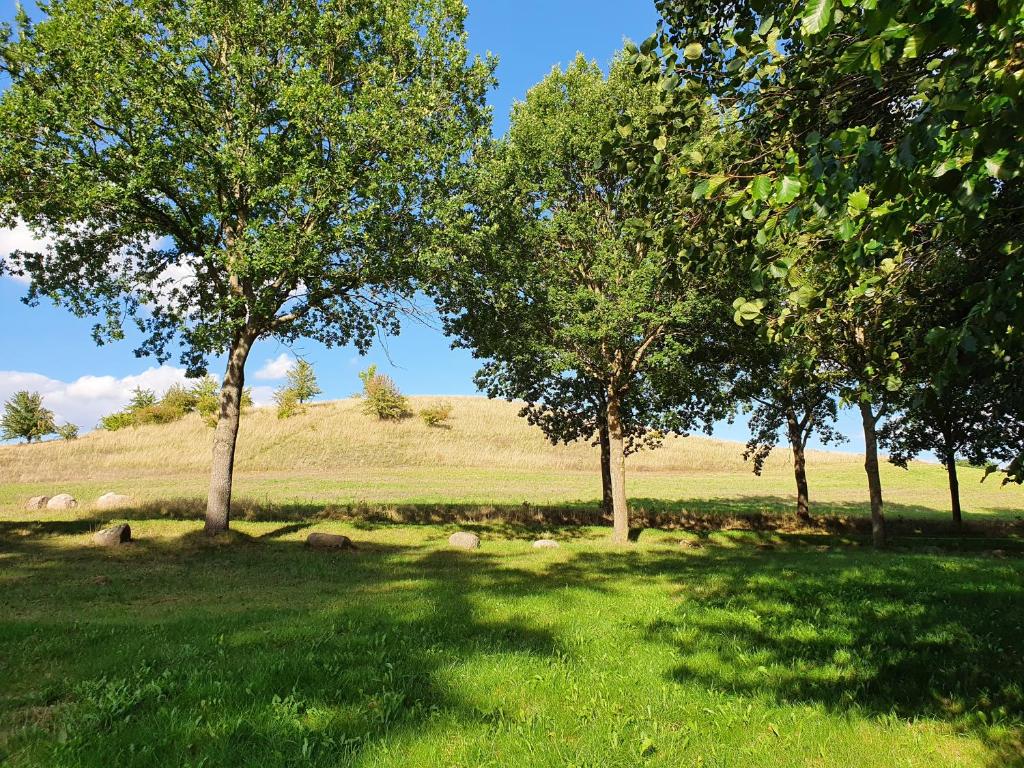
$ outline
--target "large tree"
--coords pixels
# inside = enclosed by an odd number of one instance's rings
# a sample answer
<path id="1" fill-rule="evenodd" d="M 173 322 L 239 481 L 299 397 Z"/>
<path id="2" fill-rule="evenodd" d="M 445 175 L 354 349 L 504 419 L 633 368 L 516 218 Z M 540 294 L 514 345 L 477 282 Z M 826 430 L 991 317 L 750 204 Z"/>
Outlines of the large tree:
<path id="1" fill-rule="evenodd" d="M 811 310 L 763 317 L 754 286 L 742 297 L 745 316 L 784 328 L 784 335 L 805 333 L 830 309 L 829 301 L 852 292 L 896 293 L 901 269 L 913 264 L 940 237 L 965 243 L 987 236 L 994 280 L 960 287 L 972 307 L 959 324 L 929 336 L 932 354 L 953 363 L 957 350 L 981 349 L 995 363 L 1010 365 L 1024 353 L 1024 301 L 1018 288 L 1024 277 L 1024 254 L 1019 237 L 1010 232 L 988 232 L 991 208 L 1020 187 L 1023 167 L 1020 137 L 1024 124 L 1024 63 L 1019 42 L 1024 26 L 1024 7 L 1018 2 L 922 0 L 876 3 L 821 0 L 657 0 L 664 22 L 633 58 L 637 69 L 672 93 L 663 115 L 640 133 L 644 140 L 685 120 L 710 96 L 742 120 L 746 143 L 728 163 L 711 166 L 689 159 L 650 167 L 654 187 L 671 174 L 689 176 L 696 195 L 731 208 L 751 224 L 750 249 L 789 236 L 803 239 L 803 258 L 773 263 L 778 278 L 803 291 L 802 306 Z M 816 286 L 803 278 L 824 264 L 835 278 Z M 1011 474 L 1024 480 L 1024 453 L 1011 463 Z M 708 186 L 710 173 L 722 181 Z"/>
<path id="2" fill-rule="evenodd" d="M 0 101 L 0 220 L 21 220 L 52 243 L 38 252 L 14 254 L 12 267 L 32 277 L 28 301 L 50 296 L 79 315 L 102 316 L 94 331 L 98 341 L 121 338 L 123 317 L 132 317 L 144 339 L 136 352 L 164 359 L 175 340 L 190 374 L 203 373 L 209 355 L 227 354 L 214 447 L 205 529 L 214 534 L 229 525 L 232 472 L 246 360 L 257 339 L 311 337 L 329 345 L 351 343 L 365 349 L 376 330 L 396 328 L 398 299 L 410 293 L 418 257 L 439 225 L 468 150 L 490 129 L 484 100 L 494 65 L 467 57 L 461 0 L 55 0 L 41 5 L 44 18 L 35 23 L 22 11 L 0 42 L 0 69 L 11 81 Z"/>
<path id="3" fill-rule="evenodd" d="M 670 228 L 654 228 L 655 207 L 669 202 L 643 195 L 630 168 L 603 161 L 603 146 L 614 117 L 621 114 L 642 121 L 658 107 L 659 91 L 639 83 L 631 68 L 616 59 L 606 79 L 596 65 L 580 57 L 564 71 L 555 69 L 514 108 L 508 135 L 477 156 L 478 177 L 466 209 L 473 234 L 459 243 L 462 260 L 450 276 L 439 300 L 448 331 L 479 357 L 496 360 L 505 394 L 544 404 L 547 396 L 548 413 L 561 420 L 567 402 L 563 389 L 580 397 L 573 410 L 584 414 L 564 429 L 586 433 L 607 428 L 614 541 L 626 542 L 629 530 L 624 461 L 628 436 L 645 432 L 651 412 L 680 432 L 713 415 L 711 405 L 721 396 L 722 360 L 733 327 L 720 283 L 695 277 L 681 269 L 676 244 L 681 241 L 696 249 L 712 239 L 707 222 L 683 217 Z M 695 152 L 703 145 L 708 126 L 696 126 L 690 141 Z M 645 393 L 651 393 L 664 408 L 640 407 Z"/>

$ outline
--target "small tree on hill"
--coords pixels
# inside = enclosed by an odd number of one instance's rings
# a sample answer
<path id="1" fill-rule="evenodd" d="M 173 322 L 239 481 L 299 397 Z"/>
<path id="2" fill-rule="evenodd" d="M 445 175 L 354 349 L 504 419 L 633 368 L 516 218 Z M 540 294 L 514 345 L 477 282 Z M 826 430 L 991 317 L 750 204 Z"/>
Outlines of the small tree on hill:
<path id="1" fill-rule="evenodd" d="M 387 374 L 378 373 L 374 364 L 367 369 L 359 373 L 359 377 L 363 384 L 363 410 L 365 414 L 377 416 L 380 420 L 400 420 L 411 416 L 413 412 L 406 397 L 402 395 L 394 381 Z"/>
<path id="2" fill-rule="evenodd" d="M 56 427 L 56 434 L 65 441 L 76 440 L 79 435 L 79 427 L 76 425 L 71 423 L 67 423 Z"/>
<path id="3" fill-rule="evenodd" d="M 42 397 L 39 393 L 31 393 L 27 391 L 18 391 L 7 400 L 4 406 L 4 413 L 0 423 L 3 439 L 7 440 L 22 439 L 29 443 L 56 432 L 53 413 L 43 406 Z"/>
<path id="4" fill-rule="evenodd" d="M 321 393 L 312 365 L 303 359 L 298 359 L 292 367 L 287 371 L 287 388 L 293 392 L 296 402 L 303 404 L 311 400 Z"/>

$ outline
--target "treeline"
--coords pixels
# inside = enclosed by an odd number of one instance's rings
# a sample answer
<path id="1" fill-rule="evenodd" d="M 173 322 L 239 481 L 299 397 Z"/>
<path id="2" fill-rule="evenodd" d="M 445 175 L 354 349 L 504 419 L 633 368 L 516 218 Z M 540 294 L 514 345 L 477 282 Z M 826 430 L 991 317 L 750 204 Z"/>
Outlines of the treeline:
<path id="1" fill-rule="evenodd" d="M 621 52 L 606 75 L 583 59 L 552 73 L 515 106 L 507 135 L 492 140 L 486 98 L 496 63 L 467 55 L 462 3 L 396 0 L 394 12 L 358 14 L 339 2 L 296 10 L 256 1 L 228 15 L 200 3 L 184 18 L 171 9 L 118 0 L 138 12 L 84 19 L 78 6 L 55 6 L 39 23 L 22 16 L 0 45 L 0 62 L 12 81 L 0 100 L 0 213 L 52 238 L 42 252 L 14 254 L 8 267 L 31 278 L 28 301 L 49 298 L 99 319 L 97 338 L 120 338 L 126 316 L 145 334 L 140 352 L 164 357 L 175 342 L 190 373 L 203 374 L 208 355 L 226 353 L 228 360 L 220 394 L 206 526 L 211 534 L 228 528 L 233 464 L 248 354 L 257 340 L 306 338 L 367 349 L 378 333 L 393 333 L 418 291 L 430 292 L 452 339 L 484 361 L 477 382 L 489 395 L 526 400 L 524 415 L 556 441 L 587 439 L 600 445 L 606 500 L 617 540 L 626 541 L 629 523 L 624 457 L 668 434 L 704 429 L 740 408 L 753 409 L 749 456 L 757 469 L 781 434 L 793 450 L 799 515 L 811 514 L 802 452 L 813 432 L 829 440 L 838 404 L 860 413 L 875 544 L 886 543 L 878 449 L 888 447 L 898 462 L 932 450 L 946 463 L 956 509 L 956 457 L 1005 469 L 1006 480 L 1024 480 L 1021 205 L 1022 66 L 1018 44 L 1024 23 L 1019 4 L 920 2 L 837 4 L 823 0 L 658 0 L 662 21 L 652 38 Z M 250 57 L 243 52 L 286 49 L 290 56 Z"/>

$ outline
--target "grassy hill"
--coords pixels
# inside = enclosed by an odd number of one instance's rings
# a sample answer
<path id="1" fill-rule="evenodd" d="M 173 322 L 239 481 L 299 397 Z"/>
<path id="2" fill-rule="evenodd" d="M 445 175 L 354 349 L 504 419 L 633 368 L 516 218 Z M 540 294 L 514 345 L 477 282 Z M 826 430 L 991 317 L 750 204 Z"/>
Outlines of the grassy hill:
<path id="1" fill-rule="evenodd" d="M 272 520 L 282 508 L 315 514 L 338 507 L 367 506 L 398 510 L 443 506 L 465 510 L 518 507 L 593 510 L 600 495 L 597 450 L 590 445 L 551 446 L 539 431 L 517 417 L 517 405 L 477 397 L 411 398 L 416 408 L 443 400 L 454 404 L 450 425 L 433 429 L 415 418 L 392 424 L 362 414 L 358 399 L 316 404 L 300 417 L 278 421 L 274 409 L 254 409 L 243 417 L 237 460 L 236 498 L 241 515 Z M 110 432 L 96 431 L 74 441 L 0 447 L 0 510 L 18 511 L 28 496 L 70 491 L 86 506 L 109 489 L 129 494 L 144 504 L 165 508 L 199 508 L 205 494 L 212 432 L 196 415 L 177 423 Z M 736 513 L 787 511 L 793 501 L 789 451 L 781 447 L 770 459 L 762 477 L 755 477 L 742 459 L 741 444 L 699 437 L 671 438 L 662 448 L 630 457 L 627 486 L 636 511 Z M 840 452 L 811 452 L 808 458 L 812 500 L 820 513 L 852 515 L 867 514 L 867 497 L 860 455 Z M 907 472 L 887 465 L 882 470 L 889 515 L 913 517 L 945 515 L 948 504 L 945 473 L 938 465 L 917 462 Z M 1000 486 L 996 478 L 981 484 L 981 470 L 963 469 L 961 480 L 965 510 L 985 518 L 1014 518 L 1024 510 L 1024 488 Z"/>

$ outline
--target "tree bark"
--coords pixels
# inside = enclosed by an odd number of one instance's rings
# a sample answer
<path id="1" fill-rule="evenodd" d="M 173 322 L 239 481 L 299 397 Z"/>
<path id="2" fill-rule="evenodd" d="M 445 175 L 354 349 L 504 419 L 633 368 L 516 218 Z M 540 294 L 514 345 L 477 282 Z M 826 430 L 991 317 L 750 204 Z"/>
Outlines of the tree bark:
<path id="1" fill-rule="evenodd" d="M 613 387 L 609 387 L 607 406 L 607 424 L 609 436 L 609 458 L 612 504 L 613 532 L 612 541 L 617 544 L 627 544 L 629 539 L 629 517 L 625 485 L 625 465 L 624 440 L 619 395 Z"/>
<path id="2" fill-rule="evenodd" d="M 861 402 L 859 406 L 861 412 L 865 443 L 865 470 L 867 475 L 871 508 L 872 534 L 873 543 L 876 548 L 883 548 L 886 544 L 885 520 L 883 510 L 883 502 L 878 459 L 878 443 L 876 430 L 877 418 L 869 403 Z"/>
<path id="3" fill-rule="evenodd" d="M 809 492 L 806 471 L 805 443 L 798 419 L 794 409 L 788 408 L 787 412 L 788 434 L 792 449 L 794 473 L 797 490 L 797 517 L 803 521 L 810 521 L 809 504 Z"/>
<path id="4" fill-rule="evenodd" d="M 962 514 L 959 491 L 959 485 L 955 455 L 949 454 L 946 461 L 946 467 L 948 476 L 951 501 L 951 508 L 954 523 L 958 530 L 962 527 Z"/>
<path id="5" fill-rule="evenodd" d="M 613 510 L 612 482 L 611 471 L 611 453 L 609 433 L 606 420 L 602 420 L 599 432 L 600 451 L 601 457 L 602 489 L 602 511 L 606 514 L 612 514 Z"/>
<path id="6" fill-rule="evenodd" d="M 221 391 L 219 415 L 215 431 L 213 446 L 210 483 L 205 521 L 205 532 L 209 535 L 216 535 L 229 529 L 234 456 L 240 419 L 241 401 L 244 389 L 244 367 L 254 339 L 251 333 L 243 332 L 237 334 L 233 340 Z"/>

